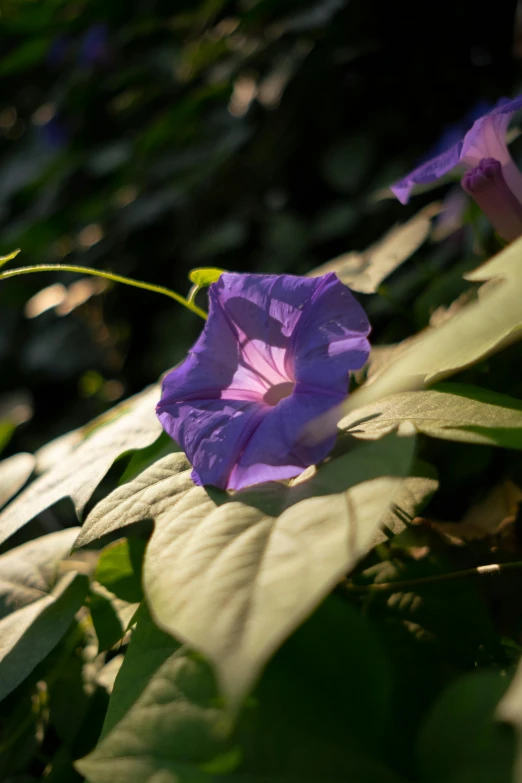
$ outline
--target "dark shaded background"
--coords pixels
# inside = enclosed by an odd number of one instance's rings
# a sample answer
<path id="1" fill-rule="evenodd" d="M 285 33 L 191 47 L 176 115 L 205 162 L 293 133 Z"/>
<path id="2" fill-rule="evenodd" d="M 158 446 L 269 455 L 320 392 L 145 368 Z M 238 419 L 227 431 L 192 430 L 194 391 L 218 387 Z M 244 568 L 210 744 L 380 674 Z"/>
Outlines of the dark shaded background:
<path id="1" fill-rule="evenodd" d="M 447 128 L 478 103 L 518 92 L 522 32 L 517 33 L 514 1 L 497 4 L 481 15 L 474 0 L 440 0 L 435 4 L 365 0 L 205 2 L 2 0 L 0 23 L 0 252 L 22 247 L 21 264 L 62 263 L 89 265 L 165 285 L 187 294 L 189 269 L 212 264 L 232 270 L 303 273 L 343 252 L 363 249 L 432 198 L 426 194 L 406 209 L 393 200 L 371 198 L 423 156 Z M 69 288 L 81 276 L 52 274 L 21 277 L 0 283 L 0 421 L 16 402 L 35 406 L 32 423 L 19 427 L 4 453 L 32 449 L 102 412 L 120 398 L 141 389 L 182 357 L 202 326 L 198 318 L 164 297 L 119 286 L 99 293 L 96 281 Z M 441 272 L 469 253 L 469 243 L 458 240 L 437 248 L 429 247 L 393 276 L 384 297 L 362 297 L 374 324 L 374 341 L 391 342 L 424 327 L 428 313 L 460 292 L 453 284 L 436 285 Z M 63 283 L 32 302 L 27 318 L 26 304 L 42 287 Z"/>

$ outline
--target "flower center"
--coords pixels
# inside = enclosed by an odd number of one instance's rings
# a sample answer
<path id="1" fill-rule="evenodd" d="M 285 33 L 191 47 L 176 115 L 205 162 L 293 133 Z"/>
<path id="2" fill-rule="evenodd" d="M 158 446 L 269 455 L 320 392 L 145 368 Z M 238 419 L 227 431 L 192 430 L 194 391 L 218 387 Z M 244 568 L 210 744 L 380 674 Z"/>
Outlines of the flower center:
<path id="1" fill-rule="evenodd" d="M 295 387 L 295 383 L 289 381 L 287 382 L 282 382 L 274 385 L 267 390 L 263 397 L 263 401 L 270 406 L 275 406 L 283 399 L 291 395 Z"/>

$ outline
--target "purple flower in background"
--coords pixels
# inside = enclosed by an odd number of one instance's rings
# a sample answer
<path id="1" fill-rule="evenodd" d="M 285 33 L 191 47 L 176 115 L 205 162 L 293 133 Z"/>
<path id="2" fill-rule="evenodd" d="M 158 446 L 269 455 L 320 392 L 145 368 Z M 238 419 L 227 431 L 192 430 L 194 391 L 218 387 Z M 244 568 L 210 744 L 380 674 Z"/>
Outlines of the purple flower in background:
<path id="1" fill-rule="evenodd" d="M 110 59 L 110 53 L 108 41 L 108 29 L 106 23 L 100 23 L 90 26 L 82 39 L 78 55 L 78 60 L 80 64 L 86 67 L 91 67 L 97 65 L 104 65 L 108 63 Z"/>
<path id="2" fill-rule="evenodd" d="M 522 175 L 512 159 L 506 144 L 506 132 L 512 115 L 522 107 L 522 95 L 512 100 L 501 99 L 495 108 L 478 118 L 467 133 L 447 149 L 418 167 L 406 177 L 392 186 L 392 190 L 401 203 L 407 203 L 412 189 L 416 184 L 427 184 L 433 182 L 459 166 L 467 171 L 460 182 L 465 191 L 471 195 L 503 238 L 510 241 L 522 234 Z"/>
<path id="3" fill-rule="evenodd" d="M 333 273 L 318 278 L 226 273 L 209 288 L 209 316 L 203 332 L 184 362 L 166 376 L 157 412 L 164 429 L 183 448 L 194 467 L 193 476 L 196 483 L 209 484 L 222 488 L 239 489 L 250 484 L 293 477 L 325 458 L 335 442 L 335 435 L 330 435 L 320 443 L 305 442 L 302 437 L 304 425 L 342 402 L 348 392 L 348 372 L 363 367 L 369 353 L 368 335 L 370 327 L 364 311 L 352 294 Z"/>

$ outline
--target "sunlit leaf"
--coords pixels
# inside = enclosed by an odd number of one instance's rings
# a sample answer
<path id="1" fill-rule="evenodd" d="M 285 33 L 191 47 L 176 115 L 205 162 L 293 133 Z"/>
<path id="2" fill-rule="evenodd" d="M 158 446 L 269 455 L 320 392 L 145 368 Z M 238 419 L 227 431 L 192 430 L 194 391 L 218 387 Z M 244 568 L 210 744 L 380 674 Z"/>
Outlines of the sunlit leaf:
<path id="1" fill-rule="evenodd" d="M 82 433 L 81 429 L 76 429 L 56 438 L 43 446 L 35 452 L 36 466 L 36 473 L 40 474 L 44 473 L 68 458 L 75 448 L 82 440 Z"/>
<path id="2" fill-rule="evenodd" d="M 225 503 L 220 495 L 216 501 L 202 488 L 194 487 L 163 503 L 164 512 L 155 517 L 155 530 L 146 553 L 144 571 L 145 591 L 156 619 L 166 629 L 206 654 L 216 667 L 220 684 L 233 703 L 237 703 L 255 680 L 261 667 L 286 637 L 311 612 L 336 583 L 371 546 L 381 519 L 409 468 L 414 440 L 393 436 L 381 442 L 363 446 L 325 465 L 310 479 L 286 488 L 280 484 L 238 493 Z"/>
<path id="3" fill-rule="evenodd" d="M 452 318 L 436 328 L 429 328 L 410 341 L 409 347 L 397 356 L 396 361 L 387 365 L 372 381 L 354 393 L 345 405 L 345 410 L 352 410 L 395 392 L 419 388 L 432 384 L 470 365 L 522 337 L 522 310 L 520 303 L 522 296 L 522 239 L 519 239 L 478 269 L 466 275 L 467 280 L 479 282 L 494 281 L 483 289 L 477 301 L 467 305 Z"/>
<path id="4" fill-rule="evenodd" d="M 391 229 L 383 238 L 363 252 L 350 252 L 333 259 L 312 272 L 313 277 L 331 272 L 335 272 L 341 281 L 356 291 L 367 294 L 376 292 L 381 282 L 405 261 L 423 244 L 430 232 L 432 218 L 440 212 L 440 204 L 435 203 L 426 207 L 406 223 Z"/>
<path id="5" fill-rule="evenodd" d="M 15 548 L 0 556 L 0 619 L 5 616 L 41 598 L 50 593 L 58 578 L 59 563 L 70 554 L 71 548 L 80 528 L 70 528 L 35 539 Z"/>
<path id="6" fill-rule="evenodd" d="M 146 553 L 144 576 L 145 589 L 154 614 L 162 626 L 204 652 L 217 667 L 220 681 L 227 694 L 237 701 L 254 681 L 260 668 L 284 638 L 304 619 L 350 567 L 371 547 L 381 519 L 410 467 L 413 439 L 393 436 L 375 444 L 361 444 L 355 450 L 324 465 L 310 479 L 297 482 L 290 488 L 276 482 L 229 496 L 219 491 L 211 494 L 192 483 L 189 467 L 181 453 L 165 457 L 131 482 L 118 488 L 91 511 L 76 545 L 84 545 L 95 538 L 142 519 L 155 519 L 155 530 Z"/>
<path id="7" fill-rule="evenodd" d="M 6 504 L 24 485 L 33 472 L 36 460 L 33 455 L 25 453 L 21 453 L 15 455 L 0 462 L 0 507 Z"/>
<path id="8" fill-rule="evenodd" d="M 75 543 L 77 549 L 103 536 L 145 519 L 153 519 L 168 510 L 178 497 L 193 489 L 195 484 L 190 477 L 191 466 L 183 453 L 174 453 L 160 459 L 134 479 L 118 488 L 97 505 L 88 516 Z"/>
<path id="9" fill-rule="evenodd" d="M 417 431 L 435 437 L 450 440 L 500 446 L 507 448 L 522 449 L 522 402 L 508 396 L 466 385 L 448 383 L 439 385 L 436 390 L 416 391 L 398 393 L 353 411 L 338 424 L 341 429 L 358 438 L 367 439 L 379 438 L 394 430 L 402 421 L 410 421 Z"/>
<path id="10" fill-rule="evenodd" d="M 63 576 L 50 593 L 12 613 L 0 620 L 0 699 L 2 699 L 16 687 L 54 647 L 66 631 L 83 602 L 88 586 L 87 576 L 72 572 Z"/>
<path id="11" fill-rule="evenodd" d="M 193 284 L 199 288 L 210 286 L 214 282 L 218 280 L 225 270 L 219 268 L 207 267 L 199 268 L 192 269 L 189 273 L 189 279 Z"/>
<path id="12" fill-rule="evenodd" d="M 83 429 L 83 439 L 63 460 L 59 460 L 50 470 L 38 478 L 0 514 L 0 542 L 4 540 L 38 514 L 64 497 L 71 497 L 79 516 L 96 487 L 116 459 L 126 452 L 148 446 L 160 435 L 161 427 L 155 415 L 155 403 L 160 395 L 157 387 L 152 387 L 143 393 L 119 405 L 108 414 Z"/>

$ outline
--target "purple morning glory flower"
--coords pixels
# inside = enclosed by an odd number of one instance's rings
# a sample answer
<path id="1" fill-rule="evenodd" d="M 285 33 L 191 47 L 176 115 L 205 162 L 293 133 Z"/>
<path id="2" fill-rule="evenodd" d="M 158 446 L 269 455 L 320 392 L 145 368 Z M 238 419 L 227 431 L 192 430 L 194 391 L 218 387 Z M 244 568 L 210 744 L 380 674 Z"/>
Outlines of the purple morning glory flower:
<path id="1" fill-rule="evenodd" d="M 392 190 L 401 203 L 407 203 L 412 189 L 415 185 L 431 183 L 459 166 L 466 171 L 461 182 L 465 191 L 471 195 L 503 238 L 510 241 L 522 234 L 522 175 L 511 157 L 506 144 L 506 132 L 512 115 L 522 107 L 522 95 L 512 100 L 501 99 L 495 108 L 478 118 L 467 133 L 446 150 L 419 166 L 406 177 L 392 186 Z"/>
<path id="2" fill-rule="evenodd" d="M 362 308 L 350 292 L 333 273 L 317 278 L 225 273 L 209 288 L 209 316 L 202 334 L 183 363 L 165 377 L 157 413 L 164 429 L 183 448 L 194 467 L 193 478 L 198 483 L 233 489 L 264 481 L 291 478 L 325 458 L 334 444 L 335 435 L 329 435 L 321 444 L 303 439 L 303 426 L 343 401 L 348 391 L 348 372 L 363 367 L 369 353 L 368 335 L 370 326 Z"/>

